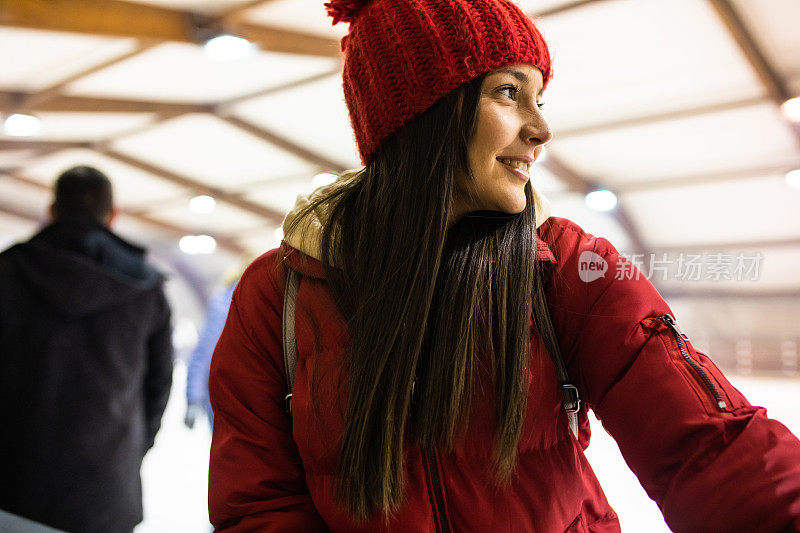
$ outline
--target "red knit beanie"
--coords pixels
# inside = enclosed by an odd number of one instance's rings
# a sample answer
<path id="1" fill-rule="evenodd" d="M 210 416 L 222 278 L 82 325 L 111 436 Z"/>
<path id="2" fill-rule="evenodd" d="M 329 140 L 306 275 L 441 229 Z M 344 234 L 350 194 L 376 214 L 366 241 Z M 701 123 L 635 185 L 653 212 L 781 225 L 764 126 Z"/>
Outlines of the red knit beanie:
<path id="1" fill-rule="evenodd" d="M 550 54 L 544 39 L 532 21 L 511 0 L 332 0 L 324 4 L 334 23 L 350 22 L 349 33 L 340 41 L 344 54 L 343 89 L 362 163 L 366 165 L 384 141 L 414 118 L 458 86 L 494 69 L 510 63 L 532 64 L 542 72 L 544 88 L 551 78 Z"/>

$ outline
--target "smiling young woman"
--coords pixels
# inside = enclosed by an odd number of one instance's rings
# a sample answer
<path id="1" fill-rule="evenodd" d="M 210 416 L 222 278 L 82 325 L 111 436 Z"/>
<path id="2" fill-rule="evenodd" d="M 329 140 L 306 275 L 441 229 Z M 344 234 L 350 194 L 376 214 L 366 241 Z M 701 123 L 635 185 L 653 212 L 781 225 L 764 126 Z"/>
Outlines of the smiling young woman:
<path id="1" fill-rule="evenodd" d="M 526 206 L 525 185 L 531 179 L 530 172 L 531 166 L 541 152 L 543 145 L 552 138 L 552 134 L 541 113 L 539 99 L 543 92 L 543 80 L 541 71 L 533 65 L 514 64 L 488 72 L 482 82 L 474 132 L 468 146 L 471 180 L 462 171 L 456 174 L 454 197 L 449 220 L 451 224 L 461 218 L 465 213 L 482 210 L 516 213 L 522 212 Z"/>
<path id="2" fill-rule="evenodd" d="M 219 531 L 456 531 L 617 532 L 620 525 L 584 455 L 589 439 L 587 405 L 601 420 L 674 531 L 789 531 L 800 526 L 800 443 L 785 427 L 748 402 L 679 331 L 672 310 L 644 276 L 617 279 L 611 276 L 580 277 L 587 256 L 611 273 L 628 265 L 609 241 L 591 235 L 567 219 L 552 216 L 530 167 L 552 135 L 539 107 L 551 75 L 549 51 L 537 27 L 509 0 L 333 0 L 326 5 L 333 20 L 351 23 L 344 45 L 343 89 L 364 167 L 299 200 L 284 222 L 284 243 L 252 263 L 236 287 L 226 325 L 212 359 L 209 388 L 215 414 L 209 478 L 210 518 Z M 289 391 L 282 342 L 296 336 L 297 365 Z M 285 299 L 289 271 L 302 275 L 296 298 Z M 284 308 L 295 320 L 284 327 Z M 283 407 L 291 392 L 291 414 Z"/>

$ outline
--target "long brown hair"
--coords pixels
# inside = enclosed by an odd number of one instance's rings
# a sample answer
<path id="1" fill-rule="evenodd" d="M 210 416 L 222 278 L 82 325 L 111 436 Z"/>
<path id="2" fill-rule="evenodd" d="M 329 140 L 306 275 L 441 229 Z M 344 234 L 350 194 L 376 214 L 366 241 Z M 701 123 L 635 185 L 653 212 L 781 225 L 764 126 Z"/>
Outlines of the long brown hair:
<path id="1" fill-rule="evenodd" d="M 366 167 L 308 205 L 293 222 L 287 233 L 304 217 L 323 211 L 327 215 L 321 240 L 321 260 L 331 292 L 347 324 L 351 343 L 345 364 L 349 372 L 349 396 L 335 487 L 335 497 L 355 521 L 363 521 L 379 509 L 388 521 L 403 503 L 403 449 L 408 431 L 419 446 L 450 451 L 465 430 L 471 403 L 476 350 L 492 352 L 492 371 L 496 403 L 496 422 L 493 461 L 496 483 L 507 486 L 512 477 L 527 403 L 531 304 L 538 317 L 544 303 L 535 253 L 536 247 L 535 204 L 529 182 L 525 189 L 527 206 L 522 213 L 513 215 L 485 212 L 470 213 L 447 229 L 457 171 L 474 180 L 468 161 L 468 146 L 474 132 L 483 75 L 451 92 L 387 140 Z M 412 405 L 412 385 L 415 381 L 417 401 Z"/>

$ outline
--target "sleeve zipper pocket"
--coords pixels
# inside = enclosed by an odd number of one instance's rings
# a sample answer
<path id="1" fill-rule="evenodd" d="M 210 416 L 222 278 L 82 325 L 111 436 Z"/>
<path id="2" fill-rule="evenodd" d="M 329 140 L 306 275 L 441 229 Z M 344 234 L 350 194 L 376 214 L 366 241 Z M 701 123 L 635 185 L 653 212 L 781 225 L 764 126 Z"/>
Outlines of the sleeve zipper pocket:
<path id="1" fill-rule="evenodd" d="M 669 314 L 665 314 L 657 318 L 659 318 L 669 327 L 673 334 L 680 351 L 682 358 L 689 364 L 703 384 L 713 397 L 717 406 L 720 410 L 724 410 L 729 407 L 723 397 L 706 372 L 689 354 L 685 343 L 689 338 L 679 327 L 675 319 Z"/>

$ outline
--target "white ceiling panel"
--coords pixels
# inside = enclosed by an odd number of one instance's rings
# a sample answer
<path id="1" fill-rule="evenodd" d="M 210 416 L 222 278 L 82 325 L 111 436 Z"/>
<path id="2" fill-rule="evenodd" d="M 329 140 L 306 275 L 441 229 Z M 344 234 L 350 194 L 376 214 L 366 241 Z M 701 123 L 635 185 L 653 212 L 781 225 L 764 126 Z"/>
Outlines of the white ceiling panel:
<path id="1" fill-rule="evenodd" d="M 148 173 L 92 151 L 83 149 L 75 149 L 58 152 L 40 159 L 23 170 L 21 174 L 51 187 L 60 173 L 74 166 L 81 165 L 93 166 L 107 175 L 113 184 L 115 201 L 122 207 L 135 207 L 147 205 L 151 202 L 171 198 L 185 193 L 185 189 Z"/>
<path id="2" fill-rule="evenodd" d="M 689 245 L 800 238 L 800 191 L 787 185 L 784 177 L 775 175 L 748 179 L 732 180 L 722 183 L 715 183 L 632 192 L 621 195 L 622 201 L 634 222 L 640 230 L 645 241 L 650 247 Z"/>
<path id="3" fill-rule="evenodd" d="M 24 212 L 43 219 L 49 217 L 49 207 L 52 201 L 51 193 L 47 190 L 40 187 L 19 181 L 0 175 L 0 201 Z"/>
<path id="4" fill-rule="evenodd" d="M 336 74 L 318 81 L 262 97 L 251 99 L 233 106 L 232 110 L 235 114 L 272 131 L 280 131 L 283 136 L 296 143 L 335 161 L 341 162 L 343 166 L 354 167 L 360 164 L 353 133 L 343 95 L 341 74 Z"/>
<path id="5" fill-rule="evenodd" d="M 534 15 L 543 11 L 575 3 L 570 0 L 511 0 L 516 4 L 525 12 L 531 15 Z"/>
<path id="6" fill-rule="evenodd" d="M 0 251 L 4 250 L 8 247 L 14 244 L 28 239 L 36 232 L 40 225 L 39 223 L 5 213 L 0 211 Z"/>
<path id="7" fill-rule="evenodd" d="M 67 92 L 72 94 L 165 101 L 204 103 L 221 101 L 263 89 L 275 87 L 322 73 L 336 67 L 338 61 L 333 59 L 267 52 L 257 52 L 253 57 L 232 61 L 220 61 L 210 58 L 200 46 L 182 43 L 166 43 L 68 85 Z"/>
<path id="8" fill-rule="evenodd" d="M 273 209 L 283 213 L 287 213 L 292 209 L 299 194 L 308 194 L 315 190 L 310 177 L 305 180 L 300 179 L 296 181 L 290 182 L 282 181 L 273 185 L 267 185 L 255 189 L 247 195 L 247 199 L 251 200 L 259 204 Z"/>
<path id="9" fill-rule="evenodd" d="M 699 250 L 655 255 L 655 265 L 660 268 L 653 269 L 646 261 L 640 269 L 645 277 L 658 284 L 660 289 L 686 292 L 690 295 L 693 290 L 739 292 L 744 294 L 762 291 L 800 291 L 800 273 L 796 267 L 800 262 L 800 247 L 766 247 L 762 248 L 735 249 L 717 248 L 710 250 Z"/>
<path id="10" fill-rule="evenodd" d="M 586 206 L 584 195 L 572 193 L 548 196 L 551 206 L 551 216 L 566 218 L 574 222 L 587 232 L 597 237 L 607 238 L 620 252 L 629 253 L 633 251 L 632 244 L 626 232 L 611 214 L 595 211 Z"/>
<path id="11" fill-rule="evenodd" d="M 559 140 L 556 133 L 549 149 L 571 168 L 580 174 L 596 178 L 607 187 L 656 178 L 662 179 L 776 165 L 796 165 L 798 158 L 797 142 L 776 106 L 770 102 L 722 112 L 713 113 L 584 135 Z"/>
<path id="12" fill-rule="evenodd" d="M 75 141 L 87 141 L 104 139 L 130 130 L 140 128 L 153 120 L 154 115 L 149 113 L 129 113 L 44 112 L 35 114 L 41 120 L 41 132 L 37 137 L 44 140 Z M 0 134 L 0 140 L 10 138 Z"/>
<path id="13" fill-rule="evenodd" d="M 305 173 L 311 175 L 315 167 L 303 160 L 253 136 L 213 116 L 200 114 L 191 114 L 167 121 L 147 131 L 120 139 L 113 144 L 116 148 L 133 156 L 206 184 L 228 190 L 235 190 L 251 182 Z"/>
<path id="14" fill-rule="evenodd" d="M 537 161 L 531 168 L 531 183 L 537 190 L 545 194 L 567 192 L 567 187 L 565 183 L 559 179 L 543 165 L 544 159 L 540 157 Z"/>
<path id="15" fill-rule="evenodd" d="M 237 242 L 243 246 L 252 256 L 257 256 L 280 245 L 280 241 L 276 238 L 275 231 L 278 225 L 267 225 L 258 228 L 240 232 Z"/>
<path id="16" fill-rule="evenodd" d="M 133 50 L 137 43 L 136 39 L 126 39 L 103 37 L 80 34 L 0 27 L 0 86 L 3 90 L 34 91 L 50 86 L 71 75 Z"/>
<path id="17" fill-rule="evenodd" d="M 340 38 L 348 32 L 348 24 L 342 23 L 332 26 L 332 18 L 328 17 L 322 0 L 272 0 L 249 10 L 246 15 L 248 21 L 257 24 L 270 27 L 276 27 L 303 33 L 333 38 Z"/>
<path id="18" fill-rule="evenodd" d="M 216 208 L 209 214 L 199 214 L 192 212 L 189 208 L 189 198 L 187 197 L 147 213 L 151 218 L 179 226 L 196 233 L 226 234 L 263 225 L 263 218 L 249 212 L 221 202 L 217 203 Z"/>
<path id="19" fill-rule="evenodd" d="M 0 168 L 6 168 L 23 163 L 32 157 L 37 153 L 37 150 L 29 149 L 13 149 L 11 150 L 0 150 Z"/>
<path id="20" fill-rule="evenodd" d="M 723 102 L 737 101 L 763 95 L 765 91 L 737 46 L 706 0 L 618 0 L 611 2 L 598 2 L 543 19 L 541 26 L 553 54 L 553 78 L 544 96 L 544 115 L 553 128 L 557 140 L 559 130 Z M 680 28 L 679 39 L 675 28 Z"/>
<path id="21" fill-rule="evenodd" d="M 773 67 L 782 77 L 800 78 L 800 33 L 797 28 L 800 20 L 800 3 L 796 0 L 764 0 L 760 1 L 744 0 L 733 0 L 733 4 L 737 11 L 742 17 L 745 24 Z"/>

